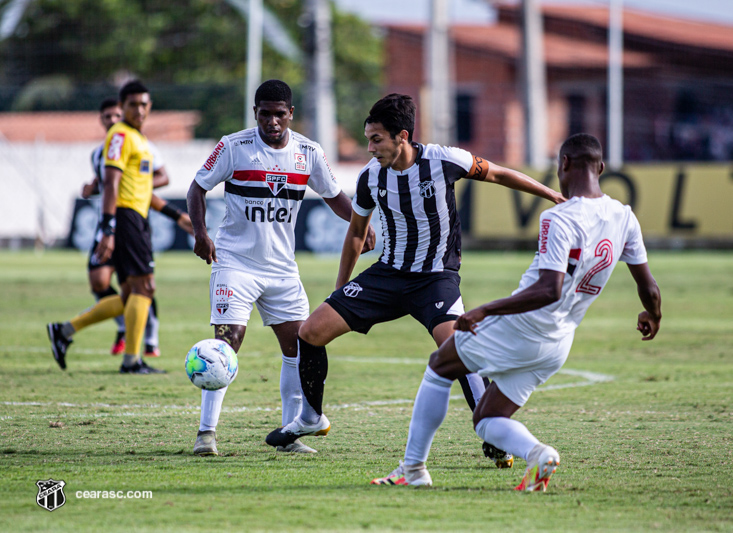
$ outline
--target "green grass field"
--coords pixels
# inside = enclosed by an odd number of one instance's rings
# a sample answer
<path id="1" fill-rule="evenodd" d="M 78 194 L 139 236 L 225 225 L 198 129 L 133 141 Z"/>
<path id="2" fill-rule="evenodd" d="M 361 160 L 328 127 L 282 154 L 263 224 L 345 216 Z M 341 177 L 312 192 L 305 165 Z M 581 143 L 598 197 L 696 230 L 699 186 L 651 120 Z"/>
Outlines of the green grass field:
<path id="1" fill-rule="evenodd" d="M 352 531 L 356 530 L 447 531 L 733 531 L 733 255 L 729 253 L 651 253 L 650 263 L 662 290 L 664 319 L 657 340 L 642 343 L 634 325 L 640 308 L 629 272 L 622 264 L 578 331 L 564 370 L 539 390 L 516 416 L 542 440 L 558 448 L 562 462 L 546 493 L 520 494 L 511 490 L 521 479 L 525 461 L 517 460 L 513 470 L 497 470 L 483 455 L 458 384 L 445 422 L 437 435 L 428 464 L 435 486 L 427 489 L 369 486 L 370 479 L 391 472 L 403 454 L 414 396 L 433 345 L 425 329 L 410 318 L 375 327 L 367 337 L 350 333 L 329 345 L 330 370 L 324 402 L 333 427 L 328 437 L 307 439 L 320 453 L 295 457 L 279 455 L 264 443 L 265 434 L 280 424 L 279 372 L 280 356 L 274 335 L 253 315 L 240 355 L 240 373 L 228 392 L 218 429 L 220 458 L 195 458 L 191 453 L 199 419 L 200 392 L 188 381 L 182 365 L 187 351 L 194 342 L 214 335 L 208 323 L 208 267 L 191 253 L 159 255 L 156 272 L 163 357 L 150 363 L 169 370 L 162 376 L 118 375 L 120 360 L 107 354 L 115 332 L 112 321 L 81 331 L 70 349 L 66 373 L 52 359 L 44 325 L 69 318 L 93 302 L 86 283 L 85 256 L 74 252 L 14 253 L 0 251 L 0 356 L 4 378 L 0 393 L 0 531 Z M 464 256 L 462 288 L 467 309 L 511 292 L 531 259 L 531 254 L 473 253 Z M 314 309 L 331 290 L 339 259 L 301 256 L 298 263 Z M 51 513 L 36 505 L 36 480 L 65 480 L 66 505 Z M 152 491 L 152 499 L 77 499 L 77 491 L 128 491 Z M 362 269 L 374 256 L 358 263 Z"/>

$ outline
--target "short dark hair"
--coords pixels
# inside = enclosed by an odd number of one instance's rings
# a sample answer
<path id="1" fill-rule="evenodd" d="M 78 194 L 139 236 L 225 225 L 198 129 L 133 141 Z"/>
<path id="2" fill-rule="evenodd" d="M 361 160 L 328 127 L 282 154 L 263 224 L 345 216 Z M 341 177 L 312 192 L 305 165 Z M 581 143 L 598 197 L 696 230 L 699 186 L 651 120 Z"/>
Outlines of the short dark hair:
<path id="1" fill-rule="evenodd" d="M 119 104 L 119 102 L 117 98 L 113 98 L 109 97 L 111 98 L 105 98 L 101 103 L 99 108 L 99 112 L 101 113 L 105 111 L 106 109 L 120 105 Z"/>
<path id="2" fill-rule="evenodd" d="M 119 102 L 124 103 L 127 97 L 134 94 L 138 94 L 149 93 L 149 90 L 144 86 L 140 80 L 132 80 L 124 85 L 120 90 L 119 95 Z"/>
<path id="3" fill-rule="evenodd" d="M 408 131 L 408 142 L 412 142 L 412 138 L 415 126 L 416 106 L 412 98 L 408 95 L 395 93 L 391 93 L 375 103 L 370 110 L 369 115 L 365 120 L 364 125 L 378 123 L 382 125 L 390 134 L 393 139 L 403 130 Z"/>
<path id="4" fill-rule="evenodd" d="M 585 133 L 578 133 L 565 140 L 560 149 L 560 157 L 567 155 L 572 164 L 577 164 L 581 166 L 587 166 L 601 164 L 603 157 L 603 151 L 600 141 L 592 135 Z"/>
<path id="5" fill-rule="evenodd" d="M 259 107 L 259 106 L 262 101 L 278 102 L 285 102 L 288 108 L 292 107 L 292 92 L 290 87 L 283 81 L 275 79 L 264 81 L 257 89 L 255 95 L 255 106 Z"/>

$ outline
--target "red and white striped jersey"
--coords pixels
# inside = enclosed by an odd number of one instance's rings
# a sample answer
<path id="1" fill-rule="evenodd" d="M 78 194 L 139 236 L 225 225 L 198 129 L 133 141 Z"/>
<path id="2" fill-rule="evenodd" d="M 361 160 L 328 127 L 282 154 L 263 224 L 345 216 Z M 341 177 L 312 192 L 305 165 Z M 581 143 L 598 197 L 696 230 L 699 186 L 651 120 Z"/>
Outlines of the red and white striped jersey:
<path id="1" fill-rule="evenodd" d="M 631 264 L 642 264 L 648 261 L 639 223 L 631 208 L 605 195 L 598 198 L 576 197 L 543 212 L 540 216 L 540 229 L 538 243 L 538 250 L 532 263 L 521 279 L 519 286 L 513 294 L 523 290 L 538 280 L 540 270 L 546 269 L 565 273 L 561 299 L 555 303 L 530 312 L 506 316 L 512 323 L 529 338 L 543 341 L 560 339 L 573 332 L 581 322 L 587 310 L 606 284 L 618 260 Z"/>
<path id="2" fill-rule="evenodd" d="M 226 212 L 215 240 L 218 263 L 213 264 L 213 270 L 228 268 L 252 270 L 263 275 L 285 277 L 298 277 L 298 270 L 294 256 L 296 219 L 307 185 L 324 198 L 333 198 L 339 194 L 340 190 L 319 144 L 289 129 L 289 142 L 283 149 L 274 149 L 262 141 L 255 127 L 223 137 L 196 175 L 195 180 L 205 190 L 210 191 L 221 182 L 225 182 L 225 196 Z"/>

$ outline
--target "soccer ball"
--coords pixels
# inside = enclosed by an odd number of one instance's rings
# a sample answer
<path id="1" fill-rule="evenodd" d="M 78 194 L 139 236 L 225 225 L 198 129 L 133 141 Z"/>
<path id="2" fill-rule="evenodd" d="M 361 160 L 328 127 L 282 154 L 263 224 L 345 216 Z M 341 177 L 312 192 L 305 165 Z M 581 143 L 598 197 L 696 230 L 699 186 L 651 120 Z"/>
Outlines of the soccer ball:
<path id="1" fill-rule="evenodd" d="M 195 344 L 189 351 L 186 357 L 185 364 L 186 373 L 193 384 L 202 389 L 209 390 L 217 390 L 227 386 L 235 379 L 238 372 L 238 358 L 236 353 L 227 342 L 215 339 L 206 339 Z"/>

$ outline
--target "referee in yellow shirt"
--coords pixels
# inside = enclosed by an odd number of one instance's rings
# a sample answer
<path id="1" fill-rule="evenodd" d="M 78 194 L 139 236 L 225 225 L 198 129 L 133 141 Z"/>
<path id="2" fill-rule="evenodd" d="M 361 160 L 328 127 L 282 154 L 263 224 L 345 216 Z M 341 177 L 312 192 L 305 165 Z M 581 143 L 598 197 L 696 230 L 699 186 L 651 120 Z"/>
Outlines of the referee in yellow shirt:
<path id="1" fill-rule="evenodd" d="M 73 334 L 85 327 L 124 313 L 127 336 L 127 345 L 120 373 L 148 374 L 165 372 L 147 365 L 140 357 L 140 349 L 150 305 L 155 290 L 153 253 L 148 214 L 153 190 L 153 156 L 146 137 L 140 132 L 153 104 L 148 89 L 138 80 L 123 85 L 119 97 L 124 119 L 108 130 L 104 149 L 105 165 L 102 204 L 101 238 L 95 253 L 100 264 L 113 258 L 122 293 L 102 298 L 95 306 L 68 322 L 48 324 L 48 331 L 54 357 L 61 368 L 66 369 L 65 356 Z"/>

